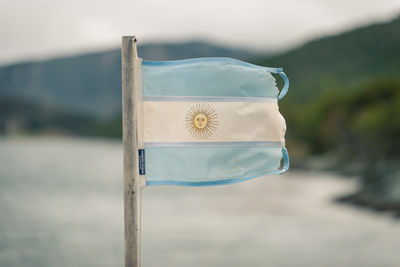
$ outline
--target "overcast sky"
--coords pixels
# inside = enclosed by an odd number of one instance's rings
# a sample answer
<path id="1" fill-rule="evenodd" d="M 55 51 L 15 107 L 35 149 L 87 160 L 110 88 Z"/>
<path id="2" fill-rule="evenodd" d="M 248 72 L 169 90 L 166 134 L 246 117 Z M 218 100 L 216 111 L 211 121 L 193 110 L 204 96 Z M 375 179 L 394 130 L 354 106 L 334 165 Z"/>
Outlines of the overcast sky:
<path id="1" fill-rule="evenodd" d="M 221 44 L 225 44 L 265 51 L 286 49 L 316 37 L 327 35 L 370 23 L 388 20 L 400 14 L 400 0 L 239 0 L 139 0 L 23 0 L 0 0 L 0 66 L 12 62 L 31 59 L 41 59 L 59 55 L 71 54 L 119 47 L 121 35 L 136 34 L 140 42 L 155 41 L 175 41 L 195 39 L 202 39 Z"/>

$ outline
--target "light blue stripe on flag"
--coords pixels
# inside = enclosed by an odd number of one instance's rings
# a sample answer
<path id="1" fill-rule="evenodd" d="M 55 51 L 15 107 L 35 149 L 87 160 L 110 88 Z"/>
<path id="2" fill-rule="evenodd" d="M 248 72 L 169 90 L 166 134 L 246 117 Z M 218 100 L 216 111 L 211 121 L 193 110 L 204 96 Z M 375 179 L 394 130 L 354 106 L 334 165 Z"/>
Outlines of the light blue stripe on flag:
<path id="1" fill-rule="evenodd" d="M 289 166 L 289 161 L 285 147 L 268 147 L 262 146 L 240 147 L 235 146 L 211 147 L 196 147 L 167 147 L 163 148 L 155 147 L 146 148 L 146 185 L 179 185 L 200 186 L 217 185 L 235 183 L 270 174 L 280 174 L 286 171 Z"/>
<path id="2" fill-rule="evenodd" d="M 173 96 L 187 96 L 232 97 L 270 97 L 277 98 L 279 93 L 275 79 L 270 73 L 276 73 L 283 77 L 285 81 L 285 88 L 288 81 L 281 68 L 271 68 L 260 66 L 229 58 L 220 58 L 202 58 L 172 61 L 159 62 L 147 61 L 142 61 L 142 75 L 143 97 L 150 97 Z"/>

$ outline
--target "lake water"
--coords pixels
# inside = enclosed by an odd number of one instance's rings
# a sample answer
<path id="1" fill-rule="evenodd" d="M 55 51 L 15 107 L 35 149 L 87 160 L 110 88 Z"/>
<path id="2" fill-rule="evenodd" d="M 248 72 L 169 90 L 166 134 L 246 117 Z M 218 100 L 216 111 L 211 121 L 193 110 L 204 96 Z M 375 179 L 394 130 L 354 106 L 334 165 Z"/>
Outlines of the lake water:
<path id="1" fill-rule="evenodd" d="M 361 209 L 336 203 L 332 199 L 355 188 L 355 181 L 324 173 L 291 171 L 283 176 L 269 176 L 234 185 L 200 188 L 178 187 L 146 187 L 143 196 L 143 267 L 157 266 L 170 267 L 237 266 L 308 267 L 396 267 L 400 266 L 400 221 Z M 25 266 L 123 266 L 123 237 L 122 152 L 121 144 L 115 141 L 88 139 L 36 138 L 4 138 L 0 139 L 0 266 L 20 267 Z"/>

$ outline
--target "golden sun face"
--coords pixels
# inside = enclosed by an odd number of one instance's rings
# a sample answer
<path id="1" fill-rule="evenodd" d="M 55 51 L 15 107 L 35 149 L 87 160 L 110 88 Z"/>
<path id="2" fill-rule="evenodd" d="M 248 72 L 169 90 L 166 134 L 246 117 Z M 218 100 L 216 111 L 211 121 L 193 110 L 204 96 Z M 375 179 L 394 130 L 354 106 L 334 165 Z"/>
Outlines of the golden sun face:
<path id="1" fill-rule="evenodd" d="M 218 125 L 217 116 L 215 110 L 211 105 L 205 104 L 199 104 L 201 103 L 193 105 L 190 110 L 186 113 L 185 123 L 190 134 L 197 139 L 201 140 L 205 140 L 209 138 L 213 135 L 216 130 Z"/>

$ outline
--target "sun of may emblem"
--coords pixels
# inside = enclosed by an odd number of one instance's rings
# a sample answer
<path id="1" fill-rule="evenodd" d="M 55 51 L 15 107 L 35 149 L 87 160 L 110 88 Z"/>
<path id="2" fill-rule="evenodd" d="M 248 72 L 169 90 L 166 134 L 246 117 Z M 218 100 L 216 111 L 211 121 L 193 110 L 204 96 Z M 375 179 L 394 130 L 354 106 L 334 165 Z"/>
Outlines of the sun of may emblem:
<path id="1" fill-rule="evenodd" d="M 188 130 L 191 135 L 197 139 L 204 140 L 209 138 L 213 135 L 216 130 L 218 125 L 217 116 L 215 110 L 211 105 L 205 104 L 199 104 L 201 103 L 193 105 L 186 115 L 185 122 Z"/>

